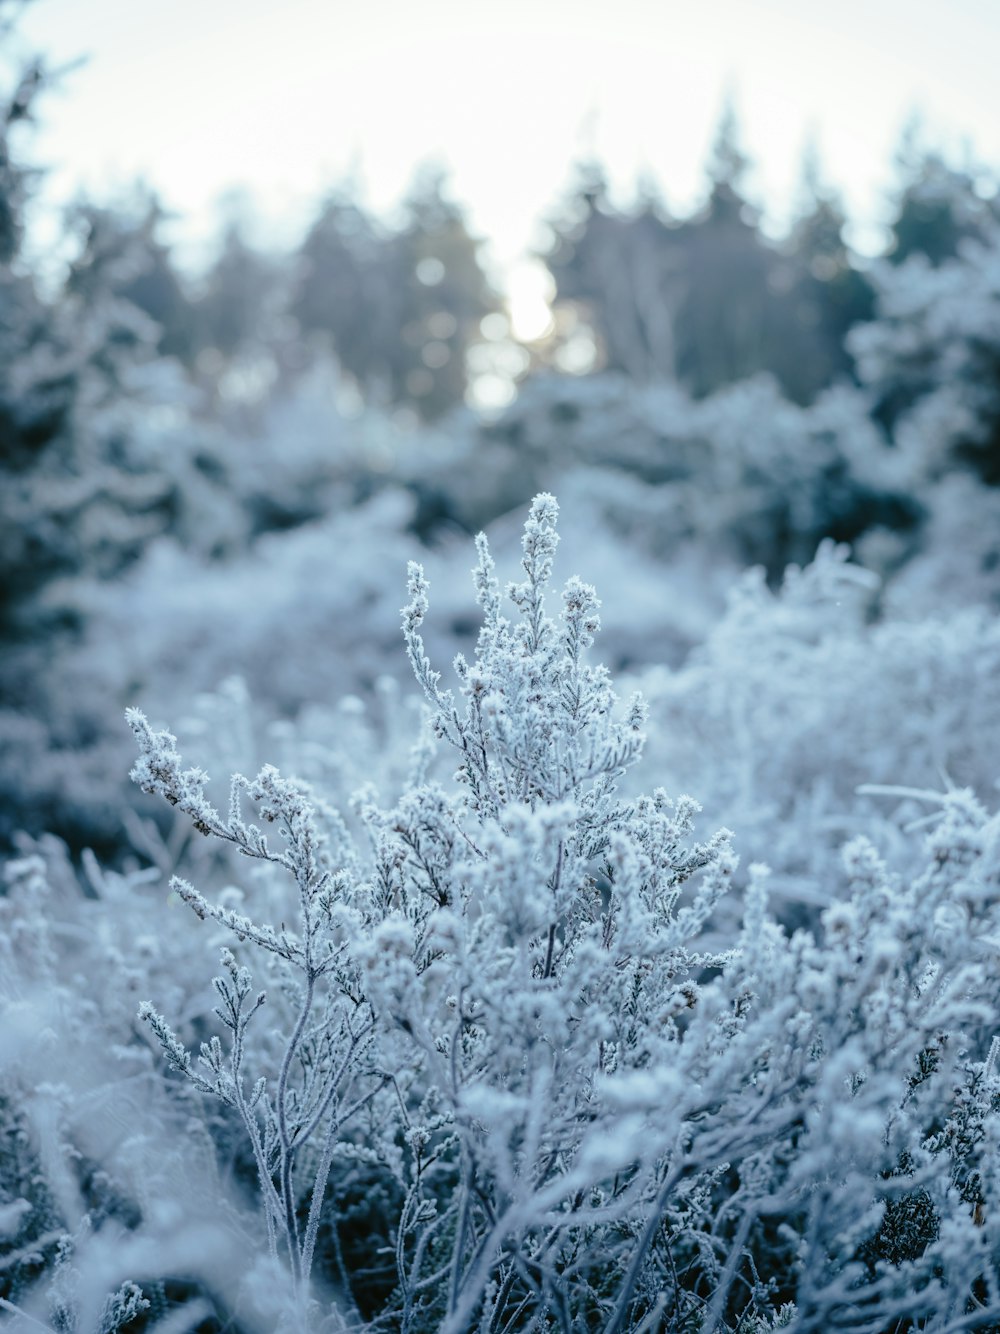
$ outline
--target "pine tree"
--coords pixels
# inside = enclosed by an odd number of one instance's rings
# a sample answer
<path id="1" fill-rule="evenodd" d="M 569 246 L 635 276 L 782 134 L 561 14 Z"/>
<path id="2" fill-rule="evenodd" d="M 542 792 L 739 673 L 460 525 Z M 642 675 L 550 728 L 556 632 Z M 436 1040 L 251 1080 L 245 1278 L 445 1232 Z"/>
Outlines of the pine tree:
<path id="1" fill-rule="evenodd" d="M 846 348 L 845 337 L 854 325 L 871 319 L 874 308 L 874 289 L 857 264 L 845 238 L 846 215 L 838 195 L 822 181 L 815 153 L 810 149 L 803 164 L 803 206 L 784 248 L 794 267 L 794 280 L 787 297 L 788 322 L 779 377 L 794 401 L 810 402 L 821 389 L 835 381 L 853 377 L 853 361 Z"/>
<path id="2" fill-rule="evenodd" d="M 557 304 L 573 307 L 577 318 L 592 329 L 597 342 L 598 368 L 622 372 L 637 382 L 676 379 L 674 315 L 681 257 L 674 243 L 674 230 L 661 200 L 648 188 L 630 211 L 619 210 L 610 203 L 602 167 L 595 162 L 579 167 L 579 184 L 563 208 L 564 216 L 553 224 L 554 240 L 544 258 L 555 282 Z"/>
<path id="3" fill-rule="evenodd" d="M 736 111 L 728 104 L 721 119 L 708 167 L 709 195 L 701 211 L 682 225 L 677 236 L 684 284 L 676 315 L 677 362 L 680 381 L 699 397 L 764 370 L 775 370 L 781 330 L 780 294 L 791 286 L 791 269 L 769 246 L 760 233 L 757 212 L 746 195 L 746 177 L 750 163 L 740 146 Z"/>
<path id="4" fill-rule="evenodd" d="M 479 324 L 488 315 L 499 311 L 499 298 L 487 278 L 479 254 L 480 242 L 471 234 L 462 209 L 448 197 L 443 173 L 431 167 L 420 172 L 404 205 L 405 222 L 389 243 L 389 260 L 398 301 L 398 336 L 392 345 L 391 376 L 393 402 L 413 404 L 422 420 L 433 421 L 463 403 L 469 383 L 467 351 L 479 338 Z"/>
<path id="5" fill-rule="evenodd" d="M 921 145 L 919 124 L 914 123 L 905 132 L 897 154 L 897 163 L 901 178 L 887 255 L 891 263 L 898 266 L 914 255 L 922 255 L 935 267 L 958 256 L 965 241 L 986 239 L 998 220 L 998 202 L 996 194 L 984 198 L 971 169 L 954 166 L 939 152 Z"/>

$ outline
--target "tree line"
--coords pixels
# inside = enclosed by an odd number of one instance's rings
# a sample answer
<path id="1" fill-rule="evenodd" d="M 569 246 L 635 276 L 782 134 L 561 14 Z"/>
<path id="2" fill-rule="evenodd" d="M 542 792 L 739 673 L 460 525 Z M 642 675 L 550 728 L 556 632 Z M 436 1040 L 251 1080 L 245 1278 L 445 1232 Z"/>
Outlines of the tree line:
<path id="1" fill-rule="evenodd" d="M 66 280 L 66 291 L 96 299 L 100 290 L 127 302 L 154 321 L 156 353 L 176 358 L 206 392 L 211 405 L 228 369 L 252 367 L 263 386 L 286 385 L 319 359 L 334 357 L 343 378 L 373 407 L 412 410 L 423 423 L 436 421 L 467 400 L 472 373 L 468 351 L 484 340 L 484 319 L 492 339 L 509 313 L 463 208 L 450 194 L 444 171 L 425 165 L 392 222 L 368 211 L 356 186 L 342 183 L 320 202 L 299 244 L 284 253 L 267 252 L 251 243 L 248 215 L 235 213 L 223 228 L 213 259 L 198 274 L 184 271 L 163 236 L 169 215 L 155 195 L 130 208 L 81 202 L 69 220 L 79 243 Z M 849 244 L 847 215 L 836 190 L 824 179 L 815 151 L 805 154 L 799 211 L 784 237 L 768 236 L 748 183 L 751 164 L 741 145 L 737 118 L 730 107 L 723 115 L 708 163 L 704 203 L 687 216 L 674 216 L 648 181 L 628 206 L 613 201 L 601 162 L 583 162 L 549 226 L 549 243 L 539 256 L 553 279 L 555 317 L 551 331 L 526 349 L 524 370 L 564 367 L 566 344 L 582 336 L 590 346 L 589 369 L 618 372 L 637 383 L 671 381 L 698 398 L 759 373 L 771 373 L 789 399 L 804 406 L 830 384 L 854 378 L 854 363 L 844 341 L 850 328 L 873 319 L 876 298 L 869 265 Z M 934 267 L 957 255 L 964 241 L 988 238 L 1000 211 L 998 199 L 971 167 L 955 165 L 909 133 L 897 154 L 898 179 L 882 260 L 896 266 L 918 254 Z"/>

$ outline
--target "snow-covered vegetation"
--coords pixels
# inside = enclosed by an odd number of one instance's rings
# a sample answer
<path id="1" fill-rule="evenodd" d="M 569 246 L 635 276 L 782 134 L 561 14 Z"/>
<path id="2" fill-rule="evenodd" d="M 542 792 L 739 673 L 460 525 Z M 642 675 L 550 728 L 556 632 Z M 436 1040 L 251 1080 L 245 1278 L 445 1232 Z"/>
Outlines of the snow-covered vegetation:
<path id="1" fill-rule="evenodd" d="M 678 222 L 652 200 L 616 209 L 592 164 L 553 230 L 554 332 L 530 348 L 515 344 L 459 208 L 429 174 L 390 226 L 341 191 L 327 199 L 294 255 L 259 255 L 236 226 L 197 281 L 174 268 L 155 202 L 136 215 L 83 203 L 71 219 L 66 273 L 35 272 L 24 239 L 31 182 L 22 135 L 45 75 L 32 65 L 12 83 L 0 117 L 0 1324 L 65 1334 L 213 1331 L 685 1334 L 1000 1330 L 1000 626 L 1000 227 L 996 197 L 931 153 L 909 165 L 883 258 L 863 266 L 843 241 L 843 215 L 824 187 L 781 243 L 765 238 L 746 203 L 733 123 L 723 125 L 702 211 Z M 519 392 L 501 412 L 476 415 L 473 379 L 505 373 Z M 567 372 L 586 343 L 587 374 Z"/>
<path id="2" fill-rule="evenodd" d="M 46 1312 L 56 1327 L 125 1328 L 153 1299 L 193 1323 L 228 1310 L 247 1328 L 568 1329 L 893 1329 L 918 1314 L 921 1329 L 989 1328 L 1000 1316 L 995 961 L 1000 929 L 1000 827 L 966 787 L 938 794 L 896 784 L 877 796 L 924 804 L 926 816 L 888 842 L 897 870 L 857 831 L 834 860 L 820 810 L 843 810 L 843 831 L 873 823 L 840 786 L 857 775 L 863 734 L 910 779 L 937 760 L 987 765 L 988 740 L 959 755 L 949 698 L 974 683 L 941 650 L 989 665 L 991 634 L 983 616 L 936 627 L 875 627 L 866 647 L 851 600 L 872 586 L 830 549 L 777 596 L 748 583 L 698 661 L 656 690 L 657 734 L 685 737 L 716 776 L 714 801 L 745 813 L 756 850 L 770 824 L 782 887 L 811 917 L 789 932 L 770 914 L 766 867 L 739 876 L 728 829 L 694 840 L 698 803 L 687 795 L 631 795 L 648 717 L 642 696 L 617 702 L 607 671 L 587 661 L 600 621 L 595 590 L 573 576 L 550 612 L 557 504 L 546 494 L 535 499 L 523 536 L 522 580 L 502 590 L 484 537 L 473 575 L 482 620 L 471 663 L 459 655 L 450 690 L 427 656 L 422 627 L 434 615 L 422 567 L 411 563 L 402 637 L 429 709 L 410 729 L 407 765 L 382 776 L 390 799 L 347 767 L 336 745 L 368 743 L 380 763 L 405 726 L 395 691 L 383 687 L 383 733 L 358 702 L 334 725 L 275 737 L 312 781 L 264 765 L 253 779 L 235 773 L 221 814 L 202 768 L 183 768 L 174 737 L 132 711 L 137 785 L 169 803 L 173 829 L 132 831 L 152 866 L 115 875 L 87 855 L 78 873 L 50 840 L 5 867 L 5 1176 L 14 1308 Z M 866 711 L 849 727 L 850 704 L 881 670 L 886 701 L 900 655 L 925 675 L 877 732 Z M 204 706 L 217 756 L 248 749 L 246 699 L 232 686 Z M 824 763 L 799 738 L 816 735 L 815 710 L 833 732 Z M 940 722 L 919 692 L 937 689 L 946 711 Z M 204 848 L 186 849 L 177 826 L 191 826 Z M 213 1005 L 206 971 L 222 950 Z M 771 657 L 753 664 L 754 626 Z M 812 854 L 796 859 L 789 824 Z M 802 785 L 791 793 L 780 756 Z M 239 1245 L 258 1258 L 237 1267 Z"/>

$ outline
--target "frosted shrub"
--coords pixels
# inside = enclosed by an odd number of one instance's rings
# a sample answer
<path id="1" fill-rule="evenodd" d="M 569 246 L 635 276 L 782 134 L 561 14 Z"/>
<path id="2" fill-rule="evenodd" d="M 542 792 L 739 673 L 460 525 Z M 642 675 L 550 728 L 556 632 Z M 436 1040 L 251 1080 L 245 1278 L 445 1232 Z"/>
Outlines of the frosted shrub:
<path id="1" fill-rule="evenodd" d="M 237 1246 L 232 1227 L 237 1217 L 215 1165 L 211 1142 L 176 1099 L 168 1097 L 153 1054 L 135 1039 L 137 998 L 152 986 L 178 1009 L 195 988 L 186 986 L 184 957 L 189 951 L 179 932 L 170 933 L 172 913 L 152 887 L 157 872 L 146 870 L 120 876 L 102 872 L 93 857 L 84 857 L 83 888 L 62 845 L 46 837 L 0 868 L 0 1323 L 15 1330 L 53 1329 L 61 1334 L 103 1334 L 136 1330 L 135 1316 L 167 1313 L 178 1303 L 165 1299 L 165 1284 L 186 1275 L 188 1322 L 174 1328 L 191 1329 L 213 1309 L 202 1293 L 215 1290 L 223 1305 L 236 1307 Z M 244 1327 L 263 1334 L 268 1326 L 251 1317 Z"/>
<path id="2" fill-rule="evenodd" d="M 727 1084 L 737 1125 L 756 1124 L 760 1146 L 750 1159 L 756 1175 L 722 1207 L 722 1215 L 741 1210 L 757 1273 L 795 1284 L 797 1310 L 789 1327 L 810 1331 L 995 1328 L 1000 1306 L 995 1276 L 1000 1250 L 1000 1219 L 989 1214 L 998 1179 L 989 1146 L 997 1136 L 1000 1087 L 995 1068 L 995 993 L 990 964 L 1000 913 L 996 893 L 1000 820 L 988 817 L 967 791 L 942 798 L 926 843 L 926 869 L 906 882 L 891 874 L 865 839 L 854 840 L 843 853 L 849 899 L 826 910 L 818 937 L 801 930 L 788 939 L 762 916 L 761 886 L 751 885 L 741 946 L 727 979 L 740 995 L 754 996 L 722 1062 L 745 1076 Z"/>
<path id="3" fill-rule="evenodd" d="M 133 777 L 220 843 L 234 847 L 262 870 L 249 888 L 211 900 L 181 878 L 171 884 L 222 945 L 216 1029 L 196 1051 L 149 1002 L 140 1011 L 171 1065 L 208 1111 L 214 1099 L 242 1129 L 259 1186 L 270 1287 L 288 1327 L 421 1331 L 626 1331 L 899 1330 L 913 1320 L 938 1333 L 988 1327 L 1000 1317 L 994 1273 L 1000 1255 L 995 994 L 987 967 L 1000 939 L 1000 829 L 966 792 L 946 797 L 930 833 L 926 871 L 903 881 L 857 839 L 845 852 L 845 887 L 814 933 L 787 934 L 767 915 L 765 870 L 752 871 L 741 927 L 721 949 L 714 915 L 736 866 L 726 831 L 693 843 L 694 801 L 622 794 L 618 782 L 642 752 L 643 702 L 617 703 L 607 672 L 586 659 L 600 624 L 595 590 L 571 578 L 556 618 L 546 604 L 557 540 L 555 500 L 544 494 L 535 499 L 523 536 L 523 579 L 506 587 L 510 617 L 483 537 L 473 577 L 483 620 L 472 661 L 455 660 L 456 687 L 445 689 L 420 637 L 430 602 L 422 568 L 411 564 L 403 636 L 440 748 L 456 767 L 448 785 L 419 770 L 389 810 L 368 787 L 353 801 L 364 835 L 302 782 L 266 766 L 251 780 L 236 774 L 224 813 L 209 801 L 205 772 L 183 766 L 172 736 L 129 714 L 140 752 Z M 259 1311 L 261 1283 L 243 1295 Z"/>
<path id="4" fill-rule="evenodd" d="M 881 590 L 875 575 L 848 560 L 848 549 L 825 542 L 806 568 L 790 567 L 780 590 L 770 591 L 760 570 L 747 572 L 731 592 L 727 613 L 679 671 L 653 670 L 637 678 L 650 703 L 650 741 L 646 756 L 669 781 L 696 791 L 709 817 L 738 829 L 742 854 L 768 863 L 773 871 L 772 894 L 826 903 L 836 889 L 840 846 L 854 834 L 866 832 L 913 865 L 921 856 L 919 845 L 899 828 L 921 812 L 905 795 L 890 803 L 857 790 L 873 784 L 927 788 L 950 784 L 987 792 L 994 786 L 1000 742 L 1000 624 L 982 609 L 940 608 L 918 620 L 890 614 L 873 622 L 869 613 Z"/>
<path id="5" fill-rule="evenodd" d="M 499 420 L 484 429 L 480 448 L 458 461 L 437 482 L 449 498 L 450 511 L 468 523 L 493 519 L 481 497 L 515 499 L 518 488 L 557 481 L 566 500 L 570 489 L 587 494 L 609 528 L 656 559 L 673 561 L 688 546 L 711 559 L 766 564 L 769 574 L 778 577 L 788 561 L 808 559 L 824 535 L 848 541 L 875 527 L 910 530 L 919 513 L 911 492 L 912 480 L 869 416 L 869 398 L 849 386 L 826 391 L 807 408 L 791 403 L 767 375 L 734 384 L 695 401 L 672 385 L 637 386 L 614 374 L 531 378 Z"/>
<path id="6" fill-rule="evenodd" d="M 724 833 L 702 845 L 688 843 L 695 803 L 663 794 L 626 803 L 614 793 L 619 774 L 640 756 L 643 707 L 635 698 L 619 718 L 607 673 L 584 660 L 599 625 L 595 592 L 576 578 L 567 584 L 558 622 L 543 606 L 556 544 L 554 500 L 542 496 L 534 504 L 524 537 L 524 580 L 507 590 L 520 616 L 507 620 L 486 542 L 480 538 L 476 588 L 484 619 L 474 663 L 456 660 L 460 695 L 442 689 L 419 636 L 427 605 L 424 574 L 413 565 L 403 631 L 411 661 L 431 704 L 435 731 L 459 761 L 454 791 L 415 782 L 390 812 L 361 796 L 371 849 L 353 847 L 342 818 L 317 808 L 306 788 L 266 767 L 253 781 L 236 776 L 225 816 L 208 803 L 203 772 L 182 769 L 172 738 L 130 714 L 141 752 L 133 777 L 193 819 L 196 828 L 288 873 L 295 886 L 279 928 L 210 901 L 181 880 L 173 886 L 190 907 L 264 953 L 271 1002 L 253 988 L 248 970 L 227 947 L 216 988 L 229 1045 L 213 1037 L 194 1059 L 151 1006 L 143 1010 L 174 1068 L 236 1109 L 253 1149 L 272 1255 L 286 1264 L 302 1293 L 313 1265 L 330 1165 L 375 1154 L 393 1175 L 403 1205 L 394 1230 L 398 1316 L 405 1326 L 464 1328 L 475 1317 L 500 1330 L 515 1313 L 607 1307 L 606 1233 L 647 1217 L 656 1181 L 635 1169 L 635 1128 L 604 1084 L 650 1064 L 655 1048 L 643 1015 L 654 1010 L 665 1034 L 695 1001 L 697 972 L 720 961 L 691 948 L 733 866 Z M 258 1007 L 273 1008 L 285 1035 L 272 1051 L 267 1035 L 251 1069 L 246 1031 Z M 280 835 L 276 844 L 242 815 L 247 800 Z M 697 893 L 684 895 L 685 881 L 704 870 Z"/>
<path id="7" fill-rule="evenodd" d="M 880 266 L 873 273 L 878 296 L 876 321 L 855 328 L 847 339 L 863 382 L 871 389 L 879 417 L 891 426 L 900 448 L 909 455 L 916 476 L 937 477 L 958 463 L 972 466 L 989 485 L 1000 483 L 1000 460 L 997 449 L 997 424 L 1000 413 L 1000 322 L 1000 233 L 994 225 L 978 242 L 965 242 L 958 256 L 933 269 L 923 256 L 915 255 L 900 267 Z"/>

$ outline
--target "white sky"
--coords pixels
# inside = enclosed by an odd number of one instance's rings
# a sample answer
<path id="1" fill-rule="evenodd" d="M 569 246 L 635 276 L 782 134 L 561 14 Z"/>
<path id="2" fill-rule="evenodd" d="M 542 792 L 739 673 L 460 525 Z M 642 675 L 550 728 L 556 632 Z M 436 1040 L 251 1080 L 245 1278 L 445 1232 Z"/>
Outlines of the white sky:
<path id="1" fill-rule="evenodd" d="M 828 178 L 841 189 L 851 214 L 868 227 L 882 215 L 898 134 L 916 107 L 922 108 L 930 138 L 958 154 L 968 144 L 987 166 L 1000 163 L 1000 0 L 550 0 L 152 0 L 33 0 L 20 25 L 21 39 L 60 61 L 87 54 L 90 61 L 45 99 L 32 155 L 51 166 L 48 194 L 65 199 L 81 186 L 101 199 L 141 175 L 184 220 L 174 227 L 178 240 L 196 241 L 214 227 L 219 197 L 234 186 L 249 186 L 274 239 L 296 240 L 319 194 L 357 166 L 369 204 L 381 212 L 396 204 L 421 160 L 443 160 L 479 234 L 490 238 L 492 259 L 515 286 L 538 281 L 518 258 L 539 241 L 537 219 L 554 210 L 570 179 L 570 163 L 586 148 L 596 149 L 620 189 L 627 192 L 639 171 L 651 172 L 672 207 L 682 212 L 700 199 L 705 159 L 727 88 L 734 93 L 746 148 L 757 164 L 752 193 L 778 225 L 793 203 L 804 142 L 815 132 Z"/>

